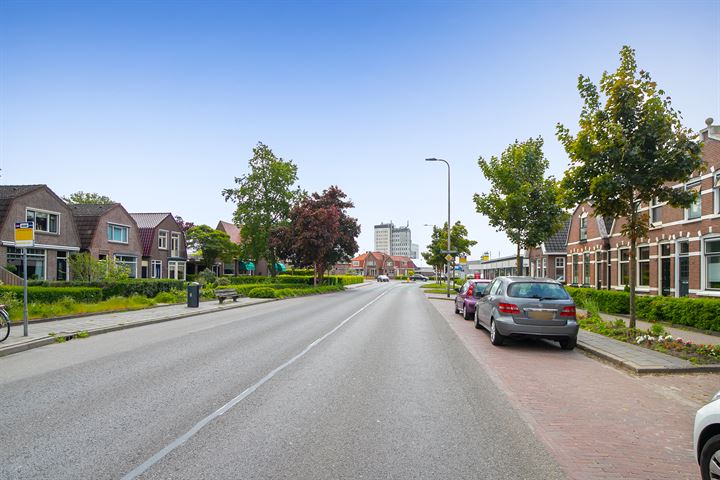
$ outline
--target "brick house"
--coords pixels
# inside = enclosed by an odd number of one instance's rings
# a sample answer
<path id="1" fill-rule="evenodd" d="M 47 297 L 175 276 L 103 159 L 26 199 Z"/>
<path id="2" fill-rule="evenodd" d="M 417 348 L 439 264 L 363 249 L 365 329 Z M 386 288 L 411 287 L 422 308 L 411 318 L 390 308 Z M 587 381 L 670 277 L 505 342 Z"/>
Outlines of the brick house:
<path id="1" fill-rule="evenodd" d="M 566 260 L 568 235 L 570 223 L 570 219 L 568 219 L 560 230 L 537 248 L 532 248 L 528 251 L 530 270 L 530 275 L 534 277 L 541 277 L 550 278 L 564 282 L 566 281 L 566 270 L 565 266 Z"/>
<path id="2" fill-rule="evenodd" d="M 640 212 L 648 215 L 650 226 L 647 238 L 638 240 L 637 253 L 637 292 L 656 295 L 720 297 L 720 126 L 710 124 L 699 132 L 704 143 L 702 154 L 708 170 L 704 173 L 698 173 L 686 183 L 674 187 L 697 191 L 701 194 L 689 209 L 678 209 L 656 202 L 641 206 Z M 580 205 L 573 214 L 568 237 L 567 256 L 567 268 L 573 272 L 567 283 L 622 290 L 629 281 L 629 241 L 620 233 L 625 220 L 609 221 L 592 217 L 592 205 Z"/>
<path id="3" fill-rule="evenodd" d="M 375 277 L 382 274 L 394 277 L 400 275 L 407 275 L 407 271 L 417 268 L 409 257 L 403 256 L 391 256 L 383 252 L 366 252 L 351 259 L 350 264 L 350 272 L 368 277 Z"/>
<path id="4" fill-rule="evenodd" d="M 57 280 L 70 280 L 69 263 L 69 255 L 80 250 L 80 241 L 71 208 L 46 185 L 0 185 L 0 265 L 5 266 L 13 266 L 17 275 L 23 276 L 23 260 L 22 249 L 15 248 L 15 222 L 35 221 L 35 248 L 28 248 L 27 266 L 29 278 L 52 281 Z"/>
<path id="5" fill-rule="evenodd" d="M 130 215 L 138 227 L 142 249 L 141 278 L 165 278 L 186 280 L 187 250 L 184 232 L 171 213 L 131 213 Z"/>
<path id="6" fill-rule="evenodd" d="M 100 260 L 111 258 L 117 263 L 129 268 L 131 278 L 138 278 L 138 269 L 143 253 L 138 226 L 135 221 L 120 203 L 113 204 L 80 204 L 70 205 L 78 231 L 82 251 L 88 251 L 92 257 Z"/>

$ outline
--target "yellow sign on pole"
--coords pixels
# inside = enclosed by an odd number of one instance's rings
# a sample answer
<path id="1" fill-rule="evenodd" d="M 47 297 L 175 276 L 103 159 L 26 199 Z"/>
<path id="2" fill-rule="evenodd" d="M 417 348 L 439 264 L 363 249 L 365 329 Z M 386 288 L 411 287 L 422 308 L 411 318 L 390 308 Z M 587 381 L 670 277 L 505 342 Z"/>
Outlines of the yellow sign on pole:
<path id="1" fill-rule="evenodd" d="M 467 258 L 464 254 L 459 257 L 459 263 L 462 264 L 466 264 L 467 262 Z"/>
<path id="2" fill-rule="evenodd" d="M 15 222 L 15 247 L 34 247 L 34 222 L 30 221 L 31 222 Z"/>
<path id="3" fill-rule="evenodd" d="M 455 258 L 452 255 L 448 254 L 445 257 L 446 261 L 450 262 L 451 261 Z"/>

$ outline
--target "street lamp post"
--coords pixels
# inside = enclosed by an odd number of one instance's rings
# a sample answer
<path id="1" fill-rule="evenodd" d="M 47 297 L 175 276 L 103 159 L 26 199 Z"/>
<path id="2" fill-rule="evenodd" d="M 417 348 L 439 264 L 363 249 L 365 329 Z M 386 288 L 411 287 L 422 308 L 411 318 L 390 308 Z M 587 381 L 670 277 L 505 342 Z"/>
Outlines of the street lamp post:
<path id="1" fill-rule="evenodd" d="M 450 211 L 450 168 L 449 164 L 446 160 L 434 158 L 427 158 L 426 161 L 431 162 L 442 162 L 446 164 L 447 168 L 447 180 L 448 190 L 447 203 L 448 201 L 447 209 L 448 213 L 447 224 L 447 255 L 450 255 L 451 245 L 451 234 Z M 450 298 L 450 290 L 451 280 L 450 271 L 451 265 L 450 260 L 447 260 L 447 297 Z"/>

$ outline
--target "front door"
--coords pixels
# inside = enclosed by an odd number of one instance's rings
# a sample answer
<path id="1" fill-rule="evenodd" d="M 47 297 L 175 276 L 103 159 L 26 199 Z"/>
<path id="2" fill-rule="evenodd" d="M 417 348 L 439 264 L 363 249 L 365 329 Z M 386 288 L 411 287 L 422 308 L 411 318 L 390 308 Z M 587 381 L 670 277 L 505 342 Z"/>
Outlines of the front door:
<path id="1" fill-rule="evenodd" d="M 670 270 L 671 266 L 670 258 L 663 258 L 661 261 L 661 293 L 664 297 L 670 295 L 671 283 L 671 274 Z"/>
<path id="2" fill-rule="evenodd" d="M 681 256 L 679 259 L 679 296 L 684 297 L 689 296 L 689 257 L 685 256 Z"/>

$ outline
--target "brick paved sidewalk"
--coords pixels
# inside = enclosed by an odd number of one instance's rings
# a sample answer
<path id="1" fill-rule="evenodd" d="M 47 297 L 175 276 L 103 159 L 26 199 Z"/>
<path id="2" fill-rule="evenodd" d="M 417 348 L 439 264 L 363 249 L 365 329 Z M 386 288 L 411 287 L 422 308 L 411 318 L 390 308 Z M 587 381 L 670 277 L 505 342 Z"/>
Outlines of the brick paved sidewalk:
<path id="1" fill-rule="evenodd" d="M 692 452 L 692 426 L 695 413 L 720 387 L 720 373 L 637 376 L 596 361 L 577 351 L 562 351 L 554 341 L 508 341 L 505 347 L 492 347 L 486 330 L 475 330 L 473 323 L 453 313 L 452 302 L 430 299 L 431 303 L 443 317 L 494 382 L 507 395 L 508 400 L 567 473 L 570 480 L 653 479 L 670 480 L 698 480 L 699 470 Z"/>

